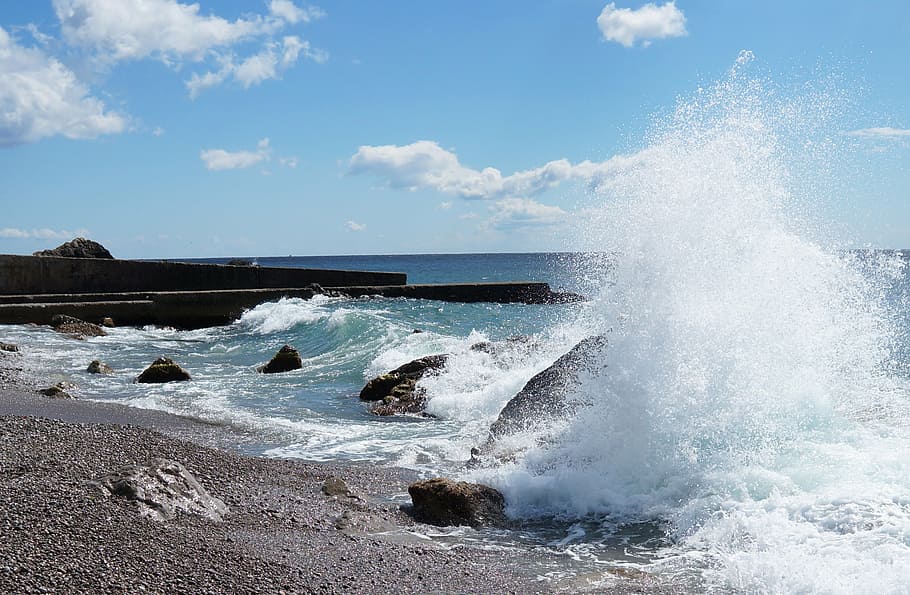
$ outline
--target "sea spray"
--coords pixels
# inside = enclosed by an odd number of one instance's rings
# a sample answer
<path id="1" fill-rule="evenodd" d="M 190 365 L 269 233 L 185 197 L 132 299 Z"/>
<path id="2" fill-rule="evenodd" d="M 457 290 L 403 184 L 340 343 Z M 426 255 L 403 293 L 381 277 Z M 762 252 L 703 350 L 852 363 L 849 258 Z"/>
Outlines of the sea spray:
<path id="1" fill-rule="evenodd" d="M 650 135 L 647 147 L 595 181 L 603 205 L 590 215 L 589 250 L 613 257 L 594 306 L 579 323 L 591 333 L 608 333 L 607 373 L 579 388 L 582 399 L 593 403 L 573 419 L 555 444 L 530 447 L 525 459 L 479 475 L 505 490 L 512 515 L 597 519 L 612 524 L 652 521 L 666 528 L 668 543 L 660 571 L 700 574 L 706 589 L 787 592 L 896 592 L 906 589 L 910 575 L 910 465 L 904 455 L 910 446 L 907 381 L 891 373 L 900 334 L 887 287 L 904 274 L 904 261 L 887 254 L 864 259 L 821 241 L 805 191 L 825 186 L 799 177 L 812 170 L 799 159 L 818 160 L 818 146 L 829 146 L 838 97 L 816 92 L 793 98 L 748 73 L 751 54 L 743 53 L 726 79 L 681 103 Z"/>

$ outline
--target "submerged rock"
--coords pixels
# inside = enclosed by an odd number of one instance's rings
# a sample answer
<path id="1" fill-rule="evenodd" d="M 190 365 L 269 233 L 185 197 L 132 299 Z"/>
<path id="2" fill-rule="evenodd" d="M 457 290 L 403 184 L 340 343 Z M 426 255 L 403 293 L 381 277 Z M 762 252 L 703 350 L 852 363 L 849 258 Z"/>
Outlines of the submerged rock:
<path id="1" fill-rule="evenodd" d="M 111 328 L 115 327 L 115 325 L 114 320 L 110 317 L 104 317 L 101 321 L 101 326 L 109 328 Z"/>
<path id="2" fill-rule="evenodd" d="M 298 351 L 293 347 L 289 345 L 284 345 L 279 350 L 267 364 L 258 368 L 257 371 L 261 373 L 280 373 L 302 368 L 302 361 Z"/>
<path id="3" fill-rule="evenodd" d="M 91 361 L 86 370 L 89 373 L 95 374 L 110 375 L 114 372 L 112 368 L 108 365 L 96 359 L 96 360 Z"/>
<path id="4" fill-rule="evenodd" d="M 191 380 L 190 374 L 171 359 L 166 357 L 159 357 L 135 379 L 137 383 L 164 383 L 174 381 L 187 381 Z"/>
<path id="5" fill-rule="evenodd" d="M 106 248 L 97 242 L 80 237 L 71 240 L 53 249 L 34 252 L 33 256 L 53 256 L 62 257 L 85 258 L 114 259 L 114 258 Z"/>
<path id="6" fill-rule="evenodd" d="M 140 514 L 158 520 L 166 520 L 174 518 L 178 512 L 182 512 L 202 516 L 219 522 L 228 511 L 225 504 L 219 499 L 209 494 L 193 475 L 179 462 L 161 458 L 157 458 L 145 465 L 127 465 L 91 482 L 112 495 L 122 497 L 137 503 Z"/>
<path id="7" fill-rule="evenodd" d="M 412 514 L 418 521 L 439 526 L 503 527 L 509 523 L 505 513 L 505 503 L 503 495 L 497 490 L 486 485 L 463 482 L 457 482 L 447 478 L 435 478 L 411 484 L 408 488 L 413 504 Z"/>
<path id="8" fill-rule="evenodd" d="M 426 404 L 425 390 L 417 386 L 417 381 L 429 372 L 436 372 L 444 366 L 449 356 L 445 354 L 437 354 L 423 357 L 405 364 L 387 373 L 372 379 L 364 387 L 359 396 L 360 400 L 376 402 L 370 409 L 371 413 L 382 416 L 406 413 L 420 413 L 424 411 Z"/>
<path id="9" fill-rule="evenodd" d="M 598 363 L 608 341 L 602 336 L 595 336 L 583 340 L 547 368 L 530 379 L 518 394 L 507 402 L 490 428 L 487 440 L 479 447 L 472 450 L 472 465 L 481 463 L 483 457 L 494 453 L 497 442 L 508 436 L 527 431 L 538 432 L 544 430 L 555 421 L 570 416 L 584 403 L 568 396 L 570 389 L 579 384 L 581 373 L 598 374 L 602 368 Z"/>
<path id="10" fill-rule="evenodd" d="M 51 326 L 58 332 L 65 334 L 71 335 L 77 338 L 83 338 L 89 336 L 106 336 L 107 334 L 101 326 L 70 316 L 61 314 L 57 314 L 52 317 L 51 322 Z"/>
<path id="11" fill-rule="evenodd" d="M 76 388 L 76 384 L 61 381 L 50 387 L 38 390 L 38 393 L 51 398 L 62 399 L 71 399 L 75 398 L 69 391 Z"/>
<path id="12" fill-rule="evenodd" d="M 0 351 L 11 352 L 18 352 L 19 350 L 18 346 L 10 343 L 0 342 Z"/>

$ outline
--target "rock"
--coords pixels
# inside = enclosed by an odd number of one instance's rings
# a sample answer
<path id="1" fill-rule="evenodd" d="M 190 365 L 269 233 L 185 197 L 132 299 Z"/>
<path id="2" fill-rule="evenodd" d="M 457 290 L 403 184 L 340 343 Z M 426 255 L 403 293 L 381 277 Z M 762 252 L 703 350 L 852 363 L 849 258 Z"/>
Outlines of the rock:
<path id="1" fill-rule="evenodd" d="M 583 340 L 547 368 L 530 379 L 518 394 L 508 401 L 490 428 L 488 438 L 479 448 L 472 450 L 472 464 L 479 464 L 486 455 L 493 454 L 497 442 L 505 437 L 524 431 L 543 432 L 553 421 L 566 418 L 575 412 L 583 403 L 576 399 L 568 398 L 568 391 L 579 384 L 581 373 L 597 374 L 602 370 L 599 358 L 608 344 L 604 336 L 594 336 Z"/>
<path id="2" fill-rule="evenodd" d="M 97 242 L 80 237 L 78 237 L 73 240 L 63 244 L 54 249 L 35 252 L 33 256 L 49 256 L 83 258 L 90 258 L 113 259 L 111 253 L 103 246 Z"/>
<path id="3" fill-rule="evenodd" d="M 238 258 L 234 258 L 229 260 L 225 265 L 232 266 L 253 266 L 253 262 L 247 259 Z"/>
<path id="4" fill-rule="evenodd" d="M 360 400 L 376 402 L 369 410 L 374 414 L 382 416 L 406 413 L 422 413 L 426 405 L 425 390 L 417 386 L 417 381 L 429 372 L 436 372 L 444 366 L 449 356 L 445 354 L 438 354 L 423 357 L 405 364 L 387 373 L 370 380 L 364 387 L 359 396 Z"/>
<path id="5" fill-rule="evenodd" d="M 60 399 L 71 399 L 75 398 L 69 391 L 77 387 L 75 384 L 67 382 L 58 382 L 58 383 L 50 387 L 38 390 L 37 392 L 48 397 Z"/>
<path id="6" fill-rule="evenodd" d="M 77 318 L 61 314 L 57 314 L 52 317 L 51 322 L 51 326 L 58 332 L 71 335 L 78 338 L 83 338 L 87 336 L 105 336 L 108 334 L 98 325 L 87 322 Z"/>
<path id="7" fill-rule="evenodd" d="M 126 465 L 91 482 L 111 495 L 122 497 L 137 503 L 141 515 L 158 520 L 166 520 L 174 518 L 178 512 L 194 514 L 220 522 L 228 511 L 225 504 L 219 499 L 209 494 L 193 475 L 179 462 L 161 458 L 157 458 L 145 465 Z"/>
<path id="8" fill-rule="evenodd" d="M 354 496 L 344 480 L 335 476 L 331 476 L 326 479 L 323 484 L 321 490 L 327 496 L 336 496 L 350 497 Z"/>
<path id="9" fill-rule="evenodd" d="M 418 521 L 438 526 L 502 527 L 509 524 L 505 511 L 504 497 L 499 491 L 486 485 L 463 482 L 457 482 L 447 478 L 435 478 L 411 484 L 408 488 L 413 504 L 412 514 Z"/>
<path id="10" fill-rule="evenodd" d="M 279 350 L 267 364 L 258 368 L 257 371 L 261 373 L 280 373 L 302 368 L 302 360 L 297 350 L 293 347 L 289 345 L 284 345 Z"/>
<path id="11" fill-rule="evenodd" d="M 111 317 L 104 317 L 101 322 L 101 326 L 111 328 L 115 327 L 115 323 Z"/>
<path id="12" fill-rule="evenodd" d="M 89 373 L 96 374 L 109 375 L 113 374 L 113 369 L 108 365 L 96 359 L 96 360 L 91 361 L 86 370 Z"/>
<path id="13" fill-rule="evenodd" d="M 0 342 L 0 351 L 11 352 L 18 352 L 19 350 L 18 346 L 10 343 Z"/>
<path id="14" fill-rule="evenodd" d="M 190 374 L 171 359 L 166 357 L 159 357 L 135 379 L 137 383 L 164 383 L 174 381 L 187 381 L 191 379 Z"/>

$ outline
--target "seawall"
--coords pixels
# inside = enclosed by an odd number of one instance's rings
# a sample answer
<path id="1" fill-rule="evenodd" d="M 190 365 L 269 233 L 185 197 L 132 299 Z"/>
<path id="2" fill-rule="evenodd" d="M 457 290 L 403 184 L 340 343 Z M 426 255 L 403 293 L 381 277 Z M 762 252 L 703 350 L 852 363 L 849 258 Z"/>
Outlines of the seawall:
<path id="1" fill-rule="evenodd" d="M 222 265 L 178 262 L 0 255 L 0 295 L 109 293 L 153 291 L 195 291 L 241 289 L 289 288 L 302 287 L 314 283 L 327 287 L 338 287 L 370 285 L 404 285 L 407 280 L 406 274 L 379 272 Z"/>

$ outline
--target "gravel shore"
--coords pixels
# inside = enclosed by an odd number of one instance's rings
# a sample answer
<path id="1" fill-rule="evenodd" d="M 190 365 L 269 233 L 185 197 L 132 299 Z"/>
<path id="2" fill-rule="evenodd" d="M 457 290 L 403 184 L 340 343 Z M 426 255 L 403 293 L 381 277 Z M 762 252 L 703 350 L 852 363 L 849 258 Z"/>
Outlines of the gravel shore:
<path id="1" fill-rule="evenodd" d="M 388 496 L 405 493 L 414 476 L 406 470 L 353 464 L 337 466 L 243 456 L 225 449 L 233 440 L 227 430 L 164 414 L 101 403 L 48 399 L 33 392 L 40 383 L 21 368 L 20 354 L 0 354 L 0 592 L 131 593 L 300 593 L 545 592 L 555 588 L 527 570 L 527 553 L 461 547 L 449 550 L 415 534 L 427 530 L 407 516 Z M 181 462 L 211 494 L 223 500 L 230 511 L 220 523 L 186 513 L 162 522 L 138 515 L 137 503 L 104 492 L 89 481 L 127 464 L 142 464 L 159 456 Z M 322 487 L 329 476 L 342 478 L 354 496 L 325 494 Z"/>

